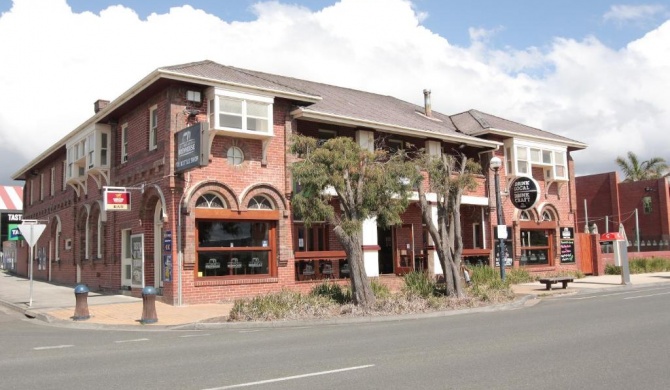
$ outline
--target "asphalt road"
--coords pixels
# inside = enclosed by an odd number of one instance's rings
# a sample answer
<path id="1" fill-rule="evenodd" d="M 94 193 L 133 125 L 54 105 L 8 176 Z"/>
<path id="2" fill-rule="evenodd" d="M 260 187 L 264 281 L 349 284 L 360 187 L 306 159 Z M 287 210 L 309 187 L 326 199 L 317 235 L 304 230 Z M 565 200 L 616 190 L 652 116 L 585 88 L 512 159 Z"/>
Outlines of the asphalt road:
<path id="1" fill-rule="evenodd" d="M 670 389 L 669 362 L 670 286 L 616 289 L 603 292 L 544 299 L 535 305 L 514 310 L 466 314 L 434 318 L 371 323 L 283 328 L 226 329 L 199 331 L 107 331 L 60 328 L 37 323 L 0 310 L 0 389 L 218 389 L 239 388 L 262 389 L 564 389 Z"/>

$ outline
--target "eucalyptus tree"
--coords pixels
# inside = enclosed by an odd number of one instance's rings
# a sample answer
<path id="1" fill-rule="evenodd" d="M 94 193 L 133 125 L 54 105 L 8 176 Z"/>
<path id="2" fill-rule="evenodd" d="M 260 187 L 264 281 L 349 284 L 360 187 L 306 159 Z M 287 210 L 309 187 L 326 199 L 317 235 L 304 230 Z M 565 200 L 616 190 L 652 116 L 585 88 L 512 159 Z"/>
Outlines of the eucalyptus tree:
<path id="1" fill-rule="evenodd" d="M 291 165 L 293 180 L 299 183 L 299 189 L 294 194 L 291 201 L 294 213 L 301 216 L 307 226 L 316 222 L 325 221 L 331 225 L 335 234 L 345 251 L 350 268 L 351 288 L 354 301 L 357 305 L 369 307 L 376 301 L 365 269 L 362 248 L 362 230 L 364 221 L 375 217 L 378 225 L 389 226 L 401 223 L 400 214 L 407 208 L 416 175 L 414 166 L 401 151 L 390 153 L 382 149 L 367 150 L 359 146 L 352 138 L 342 137 L 331 138 L 322 144 L 313 138 L 295 134 L 292 138 L 291 151 L 299 159 Z"/>
<path id="2" fill-rule="evenodd" d="M 436 253 L 442 268 L 447 294 L 451 296 L 461 297 L 465 295 L 460 276 L 460 267 L 463 248 L 461 217 L 461 197 L 465 191 L 471 191 L 477 188 L 476 174 L 481 172 L 481 166 L 473 160 L 468 158 L 463 152 L 457 150 L 452 154 L 442 154 L 439 158 L 424 153 L 416 168 L 418 173 L 423 170 L 428 174 L 427 190 L 436 194 L 435 206 L 437 214 L 437 221 L 433 220 L 431 208 L 426 195 L 426 189 L 421 184 L 417 186 L 422 213 L 422 218 L 433 241 Z"/>

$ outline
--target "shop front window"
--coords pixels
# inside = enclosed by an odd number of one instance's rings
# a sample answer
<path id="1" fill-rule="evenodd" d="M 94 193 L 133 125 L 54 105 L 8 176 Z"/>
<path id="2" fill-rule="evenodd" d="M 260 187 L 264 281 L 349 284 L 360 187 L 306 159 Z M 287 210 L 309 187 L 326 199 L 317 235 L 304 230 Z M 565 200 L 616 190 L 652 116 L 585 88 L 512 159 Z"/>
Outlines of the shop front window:
<path id="1" fill-rule="evenodd" d="M 274 238 L 276 222 L 270 221 L 239 221 L 217 220 L 198 220 L 197 225 L 197 253 L 198 257 L 197 266 L 197 277 L 231 277 L 257 275 L 271 275 L 274 267 L 274 251 L 275 242 Z"/>
<path id="2" fill-rule="evenodd" d="M 550 230 L 521 230 L 521 252 L 520 265 L 548 265 L 551 257 L 550 243 L 552 234 Z"/>

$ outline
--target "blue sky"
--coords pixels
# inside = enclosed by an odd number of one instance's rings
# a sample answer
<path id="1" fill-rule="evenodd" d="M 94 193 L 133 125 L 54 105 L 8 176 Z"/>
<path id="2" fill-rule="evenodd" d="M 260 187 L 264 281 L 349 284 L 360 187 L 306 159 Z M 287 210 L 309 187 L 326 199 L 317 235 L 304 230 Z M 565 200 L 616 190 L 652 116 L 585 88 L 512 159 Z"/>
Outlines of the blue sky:
<path id="1" fill-rule="evenodd" d="M 515 49 L 523 49 L 531 46 L 545 47 L 556 37 L 580 39 L 590 35 L 597 36 L 600 41 L 613 48 L 621 48 L 631 41 L 640 38 L 649 30 L 657 27 L 667 18 L 670 8 L 667 1 L 627 1 L 619 3 L 602 0 L 571 0 L 549 1 L 525 0 L 415 0 L 415 10 L 428 14 L 422 22 L 424 26 L 446 38 L 453 44 L 461 46 L 470 46 L 469 28 L 483 29 L 495 32 L 490 38 L 491 44 L 498 48 L 511 47 Z M 133 9 L 143 20 L 152 13 L 167 13 L 171 7 L 187 4 L 207 11 L 226 21 L 241 21 L 246 22 L 256 19 L 251 6 L 260 0 L 230 0 L 224 1 L 194 0 L 67 0 L 74 12 L 90 11 L 97 13 L 111 5 L 121 4 Z M 605 19 L 604 15 L 611 11 L 612 6 L 623 4 L 630 6 L 648 5 L 666 9 L 642 18 L 628 19 L 613 17 Z M 302 5 L 313 11 L 318 11 L 337 2 L 333 0 L 290 0 L 285 3 Z M 9 8 L 10 1 L 2 0 L 1 12 Z"/>
<path id="2" fill-rule="evenodd" d="M 225 1 L 185 0 L 0 0 L 0 39 L 4 50 L 0 71 L 0 184 L 11 184 L 11 175 L 93 115 L 92 103 L 99 99 L 113 100 L 157 67 L 208 59 L 228 65 L 296 77 L 393 96 L 421 105 L 424 87 L 432 90 L 433 109 L 449 114 L 475 109 L 562 135 L 589 145 L 589 149 L 574 154 L 577 175 L 617 170 L 614 160 L 632 150 L 642 159 L 661 157 L 669 161 L 670 108 L 667 103 L 670 86 L 670 5 L 669 1 L 539 0 L 281 0 L 273 1 L 251 0 Z M 49 104 L 35 104 L 35 95 Z"/>

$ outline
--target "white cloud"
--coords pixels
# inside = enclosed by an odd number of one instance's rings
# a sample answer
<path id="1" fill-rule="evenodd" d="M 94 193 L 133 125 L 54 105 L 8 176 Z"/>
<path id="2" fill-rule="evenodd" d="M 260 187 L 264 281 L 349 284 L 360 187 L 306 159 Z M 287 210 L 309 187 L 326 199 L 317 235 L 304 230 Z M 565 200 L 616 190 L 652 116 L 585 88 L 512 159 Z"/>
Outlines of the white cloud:
<path id="1" fill-rule="evenodd" d="M 625 23 L 630 22 L 635 22 L 647 20 L 664 13 L 665 7 L 661 5 L 653 4 L 651 5 L 612 5 L 609 11 L 603 15 L 603 20 L 607 22 Z"/>
<path id="2" fill-rule="evenodd" d="M 73 13 L 64 0 L 15 0 L 12 9 L 0 16 L 0 39 L 3 43 L 3 59 L 0 63 L 0 154 L 11 151 L 24 159 L 0 166 L 0 183 L 10 182 L 9 176 L 92 115 L 94 100 L 115 98 L 157 67 L 207 59 L 226 64 L 386 94 L 421 104 L 424 88 L 432 89 L 434 109 L 451 114 L 474 108 L 563 135 L 590 144 L 589 150 L 575 153 L 578 174 L 616 170 L 614 159 L 632 149 L 642 158 L 660 156 L 670 160 L 667 150 L 670 113 L 667 107 L 667 92 L 670 88 L 670 21 L 619 51 L 612 50 L 593 37 L 580 41 L 560 39 L 544 52 L 534 48 L 523 50 L 492 50 L 482 38 L 467 47 L 458 47 L 419 24 L 425 15 L 416 12 L 413 4 L 403 0 L 387 0 L 381 8 L 376 0 L 345 0 L 319 11 L 272 1 L 254 4 L 255 20 L 248 22 L 225 21 L 189 6 L 171 8 L 168 14 L 153 14 L 141 21 L 135 12 L 123 6 L 111 6 L 99 14 Z"/>

